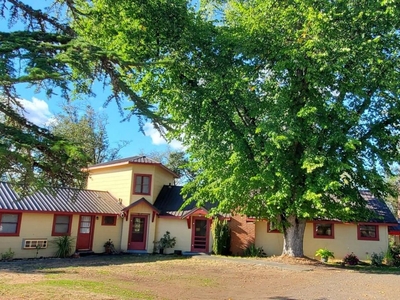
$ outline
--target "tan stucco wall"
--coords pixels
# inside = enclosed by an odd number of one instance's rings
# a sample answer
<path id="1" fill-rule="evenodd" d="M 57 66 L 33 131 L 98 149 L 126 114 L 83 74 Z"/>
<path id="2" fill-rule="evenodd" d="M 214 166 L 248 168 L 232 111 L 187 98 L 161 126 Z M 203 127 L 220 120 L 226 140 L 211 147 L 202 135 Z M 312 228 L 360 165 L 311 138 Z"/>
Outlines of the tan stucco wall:
<path id="1" fill-rule="evenodd" d="M 256 247 L 262 247 L 267 256 L 281 255 L 283 247 L 283 236 L 281 233 L 267 232 L 267 222 L 261 221 L 257 221 L 255 225 L 255 243 Z"/>
<path id="2" fill-rule="evenodd" d="M 357 239 L 357 225 L 353 224 L 334 224 L 334 239 L 329 239 L 313 238 L 313 223 L 307 223 L 304 238 L 304 255 L 312 258 L 316 258 L 314 255 L 316 250 L 320 248 L 326 248 L 335 253 L 335 259 L 341 259 L 347 254 L 353 252 L 361 260 L 369 259 L 371 253 L 373 252 L 378 253 L 382 251 L 385 252 L 388 246 L 388 235 L 387 226 L 379 226 L 379 241 L 366 241 Z M 256 223 L 256 247 L 262 247 L 268 256 L 275 255 L 281 255 L 283 247 L 283 235 L 279 233 L 271 233 L 267 232 L 267 223 L 260 221 Z"/>
<path id="3" fill-rule="evenodd" d="M 94 231 L 93 242 L 92 250 L 96 253 L 100 253 L 104 252 L 104 243 L 110 239 L 111 239 L 114 245 L 116 251 L 121 251 L 121 236 L 122 224 L 125 219 L 118 216 L 117 217 L 116 225 L 112 226 L 106 225 L 108 226 L 102 225 L 102 216 L 99 216 L 98 221 L 95 217 Z"/>
<path id="4" fill-rule="evenodd" d="M 321 248 L 326 248 L 335 253 L 335 259 L 342 259 L 347 254 L 353 252 L 361 260 L 365 260 L 370 258 L 370 256 L 373 252 L 378 253 L 382 251 L 386 252 L 389 243 L 387 226 L 379 226 L 379 241 L 373 241 L 357 240 L 357 225 L 353 224 L 334 224 L 334 231 L 335 239 L 327 239 L 313 238 L 313 223 L 307 223 L 304 239 L 304 252 L 307 257 L 314 257 L 315 251 Z"/>
<path id="5" fill-rule="evenodd" d="M 53 223 L 53 214 L 29 213 L 23 213 L 21 217 L 20 236 L 10 237 L 0 236 L 0 253 L 4 253 L 10 249 L 15 252 L 14 258 L 36 258 L 36 249 L 23 249 L 23 241 L 26 239 L 47 239 L 48 243 L 48 247 L 45 249 L 39 249 L 37 257 L 54 257 L 57 249 L 55 245 L 52 243 L 57 237 L 51 236 Z M 72 219 L 71 230 L 71 236 L 76 242 L 76 236 L 79 219 L 79 215 L 74 215 Z M 75 250 L 74 246 L 73 250 Z"/>
<path id="6" fill-rule="evenodd" d="M 176 237 L 176 246 L 172 249 L 167 249 L 163 251 L 166 253 L 172 253 L 176 250 L 189 251 L 191 250 L 191 234 L 192 230 L 188 228 L 186 219 L 161 218 L 158 218 L 158 221 L 156 235 L 156 241 L 160 240 L 161 237 L 169 230 L 171 237 Z"/>
<path id="7" fill-rule="evenodd" d="M 192 232 L 192 228 L 188 228 L 187 221 L 186 219 L 172 218 L 158 218 L 157 228 L 156 233 L 156 241 L 160 240 L 161 237 L 169 230 L 171 237 L 176 237 L 176 244 L 174 248 L 170 249 L 164 250 L 165 253 L 172 253 L 176 250 L 180 250 L 184 252 L 191 252 Z M 212 249 L 213 241 L 211 229 L 211 222 L 210 224 L 209 241 L 209 245 L 208 252 L 211 253 Z"/>
<path id="8" fill-rule="evenodd" d="M 47 239 L 48 243 L 48 247 L 45 249 L 39 249 L 37 257 L 54 257 L 57 249 L 53 242 L 57 237 L 51 235 L 53 223 L 54 215 L 47 213 L 22 213 L 21 219 L 20 236 L 10 237 L 0 236 L 0 253 L 4 253 L 10 249 L 15 252 L 14 258 L 36 258 L 36 249 L 23 249 L 23 241 L 26 239 Z M 96 253 L 100 253 L 104 252 L 104 244 L 110 237 L 114 243 L 116 250 L 119 250 L 121 235 L 121 228 L 122 220 L 118 216 L 116 226 L 101 226 L 102 218 L 100 215 L 97 221 L 95 217 L 93 244 L 92 250 Z M 72 249 L 72 253 L 75 249 L 75 247 L 79 223 L 79 215 L 76 214 L 72 216 L 71 232 L 71 236 L 74 240 L 74 245 Z"/>
<path id="9" fill-rule="evenodd" d="M 122 251 L 126 251 L 128 249 L 130 222 L 132 215 L 146 215 L 148 218 L 146 241 L 146 249 L 148 253 L 153 253 L 153 244 L 155 237 L 156 224 L 157 220 L 156 221 L 156 217 L 153 223 L 152 220 L 152 210 L 149 205 L 143 204 L 145 203 L 141 203 L 129 210 L 128 221 L 124 217 L 123 221 L 122 236 L 120 246 Z"/>
<path id="10" fill-rule="evenodd" d="M 126 206 L 144 197 L 148 201 L 153 204 L 159 193 L 163 185 L 174 184 L 174 178 L 171 173 L 156 165 L 136 164 L 129 165 L 119 166 L 90 170 L 90 175 L 87 181 L 87 189 L 96 190 L 107 191 L 117 198 L 122 199 L 122 203 Z M 133 194 L 134 174 L 144 174 L 152 176 L 151 189 L 151 195 L 141 195 Z"/>
<path id="11" fill-rule="evenodd" d="M 118 199 L 122 199 L 122 203 L 126 206 L 130 205 L 130 201 L 132 192 L 132 175 L 133 169 L 131 165 L 127 166 L 123 166 L 107 168 L 97 169 L 90 171 L 90 175 L 87 181 L 87 189 L 94 190 L 108 191 L 115 197 Z"/>

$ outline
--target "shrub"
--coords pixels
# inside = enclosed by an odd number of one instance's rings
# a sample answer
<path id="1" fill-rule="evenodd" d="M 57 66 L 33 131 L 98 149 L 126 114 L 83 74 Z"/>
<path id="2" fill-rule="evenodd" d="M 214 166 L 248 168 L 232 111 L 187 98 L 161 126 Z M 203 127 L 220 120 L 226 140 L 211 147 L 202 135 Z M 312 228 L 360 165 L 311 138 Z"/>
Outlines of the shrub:
<path id="1" fill-rule="evenodd" d="M 263 249 L 262 247 L 256 247 L 254 243 L 251 243 L 244 251 L 243 256 L 248 257 L 262 257 L 266 256 L 266 254 Z"/>
<path id="2" fill-rule="evenodd" d="M 9 248 L 9 250 L 7 252 L 3 253 L 1 253 L 1 260 L 12 260 L 15 254 L 15 252 L 11 250 L 11 248 Z"/>
<path id="3" fill-rule="evenodd" d="M 334 253 L 331 251 L 325 248 L 320 248 L 315 252 L 315 256 L 317 256 L 321 257 L 322 260 L 327 261 L 328 261 L 329 258 L 334 258 Z"/>
<path id="4" fill-rule="evenodd" d="M 400 245 L 397 245 L 393 243 L 392 245 L 391 243 L 386 254 L 386 264 L 390 266 L 393 266 L 400 267 Z"/>
<path id="5" fill-rule="evenodd" d="M 72 250 L 73 244 L 74 239 L 72 237 L 68 236 L 61 236 L 59 237 L 58 237 L 53 241 L 55 244 L 57 248 L 56 254 L 55 255 L 56 257 L 65 258 L 69 256 Z"/>
<path id="6" fill-rule="evenodd" d="M 353 253 L 348 254 L 343 258 L 343 262 L 344 264 L 353 265 L 357 265 L 359 262 L 359 260 L 357 256 L 352 252 Z"/>
<path id="7" fill-rule="evenodd" d="M 170 233 L 171 232 L 167 231 L 166 232 L 160 240 L 159 239 L 158 245 L 159 249 L 164 249 L 171 248 L 175 247 L 176 243 L 176 237 L 171 238 Z"/>
<path id="8" fill-rule="evenodd" d="M 378 254 L 374 252 L 371 255 L 371 265 L 380 267 L 381 266 L 383 265 L 383 260 L 385 256 L 383 252 L 381 252 Z"/>
<path id="9" fill-rule="evenodd" d="M 217 219 L 215 219 L 212 225 L 213 245 L 212 249 L 214 254 L 221 255 L 229 255 L 230 253 L 230 246 L 231 238 L 230 229 L 228 224 L 226 220 L 222 221 Z"/>

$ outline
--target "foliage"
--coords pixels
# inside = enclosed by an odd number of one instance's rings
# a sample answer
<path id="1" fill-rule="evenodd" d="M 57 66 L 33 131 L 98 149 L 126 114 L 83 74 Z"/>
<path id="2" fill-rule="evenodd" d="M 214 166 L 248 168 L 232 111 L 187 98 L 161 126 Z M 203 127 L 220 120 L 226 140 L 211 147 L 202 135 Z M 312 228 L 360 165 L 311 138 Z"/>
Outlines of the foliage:
<path id="1" fill-rule="evenodd" d="M 159 239 L 158 245 L 159 249 L 164 249 L 171 248 L 175 247 L 176 243 L 176 237 L 171 238 L 170 233 L 171 232 L 167 231 L 166 232 L 160 240 Z"/>
<path id="2" fill-rule="evenodd" d="M 30 190 L 34 191 L 48 185 L 57 186 L 70 186 L 83 187 L 86 179 L 86 174 L 80 170 L 79 166 L 86 166 L 87 158 L 74 143 L 60 137 L 54 135 L 49 131 L 34 124 L 28 121 L 15 110 L 12 106 L 7 104 L 5 98 L 0 96 L 0 116 L 3 116 L 0 126 L 1 135 L 0 140 L 0 176 L 1 180 L 17 184 L 15 187 L 22 197 L 27 191 L 26 186 L 35 183 Z"/>
<path id="3" fill-rule="evenodd" d="M 383 261 L 385 257 L 385 254 L 383 252 L 377 253 L 373 252 L 371 255 L 371 265 L 379 267 L 383 265 Z"/>
<path id="4" fill-rule="evenodd" d="M 3 24 L 8 24 L 8 30 L 0 32 L 0 98 L 0 131 L 2 135 L 0 139 L 0 157 L 5 158 L 0 161 L 0 179 L 27 185 L 33 185 L 37 190 L 46 185 L 83 187 L 87 175 L 80 170 L 86 166 L 87 158 L 81 148 L 67 140 L 56 136 L 47 130 L 29 122 L 24 116 L 16 112 L 21 106 L 17 90 L 20 87 L 32 87 L 32 91 L 44 91 L 49 98 L 57 94 L 68 100 L 86 96 L 95 96 L 92 90 L 92 83 L 100 81 L 112 91 L 110 95 L 106 95 L 105 104 L 115 100 L 122 114 L 121 103 L 125 100 L 132 101 L 127 118 L 133 115 L 151 117 L 157 128 L 163 121 L 156 116 L 151 109 L 151 104 L 142 99 L 124 80 L 127 70 L 148 63 L 149 57 L 122 57 L 107 47 L 100 47 L 79 37 L 77 32 L 71 24 L 91 15 L 82 11 L 87 1 L 56 1 L 51 5 L 42 9 L 35 9 L 22 1 L 0 0 L 0 18 Z M 159 14 L 153 18 L 143 18 L 150 22 L 154 22 L 164 29 L 170 28 L 168 20 L 171 14 Z M 148 30 L 149 36 L 154 36 L 153 41 L 157 38 L 153 31 Z M 147 40 L 138 39 L 147 44 L 153 44 Z M 163 5 L 164 12 L 169 6 Z M 154 11 L 163 11 L 153 7 Z M 114 44 L 107 41 L 108 45 Z"/>
<path id="5" fill-rule="evenodd" d="M 349 253 L 351 254 L 347 254 L 343 259 L 343 263 L 345 264 L 352 265 L 357 265 L 359 263 L 359 259 L 358 258 L 354 253 Z"/>
<path id="6" fill-rule="evenodd" d="M 194 181 L 185 186 L 184 192 L 201 204 L 214 198 L 218 205 L 214 212 L 238 211 L 248 215 L 275 221 L 282 226 L 284 237 L 283 255 L 303 256 L 302 244 L 306 220 L 320 218 L 346 221 L 367 220 L 370 214 L 357 190 L 360 186 L 367 188 L 377 197 L 383 197 L 390 191 L 382 172 L 391 173 L 390 165 L 399 160 L 398 142 L 399 136 L 398 65 L 400 13 L 393 2 L 347 1 L 307 1 L 285 2 L 279 5 L 274 1 L 227 1 L 226 10 L 222 12 L 223 24 L 196 23 L 196 33 L 177 56 L 176 63 L 164 71 L 166 77 L 157 88 L 150 77 L 145 83 L 155 88 L 145 90 L 144 96 L 159 95 L 163 91 L 168 97 L 159 96 L 161 106 L 173 119 L 177 137 L 184 134 L 193 168 L 199 172 Z"/>
<path id="7" fill-rule="evenodd" d="M 400 245 L 397 245 L 393 243 L 391 245 L 390 243 L 386 256 L 386 264 L 390 266 L 393 266 L 400 267 Z"/>
<path id="8" fill-rule="evenodd" d="M 103 247 L 114 247 L 113 241 L 110 239 L 104 243 Z"/>
<path id="9" fill-rule="evenodd" d="M 14 257 L 15 253 L 10 247 L 9 250 L 4 253 L 1 253 L 0 258 L 1 256 L 1 260 L 7 260 L 5 261 L 12 260 Z"/>
<path id="10" fill-rule="evenodd" d="M 212 249 L 214 254 L 221 255 L 229 255 L 230 253 L 231 234 L 229 225 L 227 221 L 225 220 L 214 219 L 212 223 L 211 232 L 212 230 L 213 240 L 213 244 Z"/>
<path id="11" fill-rule="evenodd" d="M 320 259 L 328 260 L 330 258 L 334 258 L 334 253 L 331 251 L 325 248 L 321 248 L 319 249 L 315 252 L 315 256 L 318 256 L 322 258 Z"/>
<path id="12" fill-rule="evenodd" d="M 118 152 L 124 147 L 130 143 L 126 141 L 120 141 L 116 148 L 111 148 L 108 138 L 107 129 L 108 122 L 106 113 L 97 113 L 89 104 L 82 110 L 78 105 L 66 104 L 63 107 L 63 112 L 55 116 L 54 120 L 50 123 L 50 131 L 54 134 L 70 141 L 82 149 L 88 159 L 87 163 L 91 165 L 114 160 L 119 158 Z"/>
<path id="13" fill-rule="evenodd" d="M 60 258 L 64 258 L 68 257 L 71 253 L 74 243 L 74 238 L 64 235 L 66 236 L 61 236 L 56 238 L 53 242 L 56 245 L 57 249 L 55 255 L 55 256 Z"/>
<path id="14" fill-rule="evenodd" d="M 249 245 L 244 249 L 243 256 L 248 257 L 265 257 L 266 255 L 263 249 L 263 247 L 256 247 L 254 243 L 252 243 Z"/>
<path id="15" fill-rule="evenodd" d="M 164 151 L 153 151 L 149 153 L 146 153 L 142 151 L 137 155 L 142 155 L 150 158 L 162 163 L 168 168 L 178 175 L 179 177 L 177 184 L 182 185 L 194 179 L 196 175 L 194 171 L 189 168 L 189 162 L 187 154 L 183 151 L 175 151 L 170 149 L 172 148 L 168 148 Z"/>
<path id="16" fill-rule="evenodd" d="M 69 82 L 74 82 L 76 92 L 89 94 L 93 80 L 102 80 L 111 85 L 113 93 L 108 101 L 115 99 L 119 104 L 124 97 L 131 101 L 130 114 L 141 114 L 152 119 L 155 126 L 169 138 L 183 139 L 190 158 L 190 167 L 197 175 L 183 191 L 200 205 L 212 200 L 219 204 L 212 212 L 235 212 L 275 221 L 284 234 L 283 255 L 303 256 L 303 239 L 306 221 L 317 218 L 362 221 L 370 216 L 358 191 L 359 186 L 368 189 L 379 199 L 390 193 L 390 188 L 382 174 L 392 175 L 391 166 L 400 159 L 398 148 L 400 111 L 398 71 L 400 44 L 400 12 L 395 1 L 285 1 L 278 5 L 272 0 L 239 1 L 235 0 L 215 1 L 216 20 L 208 9 L 195 11 L 185 0 L 165 1 L 122 1 L 96 0 L 58 1 L 68 13 L 69 25 L 20 3 L 8 6 L 8 0 L 0 0 L 2 11 L 10 9 L 11 23 L 22 16 L 32 30 L 2 33 L 2 40 L 8 40 L 2 47 L 1 82 L 4 95 L 15 100 L 16 96 L 9 87 L 18 82 L 34 83 L 40 86 L 53 85 L 66 89 Z M 14 67 L 14 62 L 23 67 L 22 73 Z"/>

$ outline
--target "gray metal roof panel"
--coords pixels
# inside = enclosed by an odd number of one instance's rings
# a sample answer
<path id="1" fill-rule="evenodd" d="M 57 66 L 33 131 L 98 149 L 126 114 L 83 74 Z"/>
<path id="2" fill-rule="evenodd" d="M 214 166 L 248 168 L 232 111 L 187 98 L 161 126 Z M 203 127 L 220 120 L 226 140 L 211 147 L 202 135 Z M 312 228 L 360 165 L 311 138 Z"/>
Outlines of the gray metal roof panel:
<path id="1" fill-rule="evenodd" d="M 124 207 L 121 203 L 108 192 L 91 190 L 83 190 L 68 188 L 46 188 L 41 191 L 33 193 L 20 199 L 17 193 L 13 190 L 11 185 L 0 181 L 0 210 L 12 210 L 36 212 L 58 212 L 81 213 L 114 214 L 119 214 Z"/>

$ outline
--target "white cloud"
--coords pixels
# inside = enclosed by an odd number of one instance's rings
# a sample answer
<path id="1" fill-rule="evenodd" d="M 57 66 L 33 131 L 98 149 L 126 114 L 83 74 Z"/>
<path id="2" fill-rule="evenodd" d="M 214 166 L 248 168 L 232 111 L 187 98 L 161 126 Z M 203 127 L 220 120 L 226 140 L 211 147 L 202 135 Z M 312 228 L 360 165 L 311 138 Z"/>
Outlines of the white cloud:
<path id="1" fill-rule="evenodd" d="M 168 144 L 172 148 L 177 150 L 181 150 L 184 148 L 182 144 L 182 143 L 175 139 L 168 143 L 154 127 L 151 123 L 147 122 L 144 126 L 143 128 L 146 136 L 148 136 L 152 139 L 152 143 L 155 145 L 164 145 Z"/>
<path id="2" fill-rule="evenodd" d="M 25 111 L 22 112 L 25 117 L 31 122 L 39 126 L 43 126 L 46 125 L 54 119 L 54 118 L 53 114 L 49 111 L 49 107 L 47 103 L 43 100 L 38 99 L 34 97 L 32 97 L 32 101 L 31 101 L 24 99 L 20 99 L 19 101 L 24 108 Z"/>

